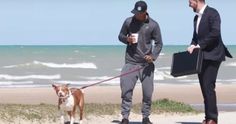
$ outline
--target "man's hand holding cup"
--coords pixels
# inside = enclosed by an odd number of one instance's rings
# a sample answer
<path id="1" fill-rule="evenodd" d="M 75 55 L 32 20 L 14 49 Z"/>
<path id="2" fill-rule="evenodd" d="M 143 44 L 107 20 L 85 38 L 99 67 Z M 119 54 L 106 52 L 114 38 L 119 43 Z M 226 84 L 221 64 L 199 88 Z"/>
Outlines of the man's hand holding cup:
<path id="1" fill-rule="evenodd" d="M 138 33 L 133 33 L 129 36 L 128 36 L 127 40 L 129 44 L 129 45 L 136 44 L 138 41 Z"/>

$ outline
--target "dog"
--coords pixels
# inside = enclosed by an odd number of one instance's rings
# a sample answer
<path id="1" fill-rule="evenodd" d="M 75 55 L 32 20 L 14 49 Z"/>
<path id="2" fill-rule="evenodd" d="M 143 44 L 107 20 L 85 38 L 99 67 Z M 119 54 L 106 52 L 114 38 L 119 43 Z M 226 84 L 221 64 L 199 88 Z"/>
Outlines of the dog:
<path id="1" fill-rule="evenodd" d="M 56 93 L 58 97 L 58 108 L 60 112 L 60 118 L 61 124 L 64 124 L 65 122 L 64 115 L 65 117 L 65 112 L 67 112 L 69 116 L 70 124 L 74 124 L 76 111 L 77 107 L 79 107 L 80 113 L 80 119 L 79 123 L 82 124 L 83 115 L 84 103 L 84 96 L 83 91 L 77 88 L 68 88 L 69 84 L 60 85 L 52 84 L 52 86 L 56 92 Z"/>

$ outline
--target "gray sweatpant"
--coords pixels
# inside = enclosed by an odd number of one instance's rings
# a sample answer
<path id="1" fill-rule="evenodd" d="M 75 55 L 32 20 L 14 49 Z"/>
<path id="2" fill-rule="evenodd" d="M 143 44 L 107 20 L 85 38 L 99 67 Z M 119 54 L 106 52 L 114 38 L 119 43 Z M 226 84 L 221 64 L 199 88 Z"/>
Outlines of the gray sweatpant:
<path id="1" fill-rule="evenodd" d="M 153 63 L 152 63 L 150 64 L 149 64 L 144 68 L 140 70 L 121 77 L 120 79 L 121 95 L 122 100 L 121 107 L 121 113 L 123 117 L 124 118 L 128 119 L 130 112 L 132 104 L 132 101 L 133 91 L 137 81 L 139 79 L 142 84 L 143 99 L 142 102 L 142 112 L 143 118 L 148 117 L 150 114 L 152 100 L 152 96 L 154 87 L 153 88 L 154 68 L 155 68 Z M 141 65 L 125 64 L 123 68 L 122 69 L 121 73 L 125 73 L 141 67 Z"/>

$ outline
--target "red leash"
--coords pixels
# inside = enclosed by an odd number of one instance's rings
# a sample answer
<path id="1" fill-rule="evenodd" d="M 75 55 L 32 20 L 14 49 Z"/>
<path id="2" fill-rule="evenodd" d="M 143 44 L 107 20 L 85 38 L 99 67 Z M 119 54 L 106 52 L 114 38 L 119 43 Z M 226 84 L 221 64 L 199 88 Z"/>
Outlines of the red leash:
<path id="1" fill-rule="evenodd" d="M 100 84 L 101 83 L 109 81 L 119 77 L 125 76 L 129 74 L 133 73 L 142 69 L 148 65 L 144 65 L 146 66 L 142 66 L 138 68 L 132 70 L 119 75 L 105 80 L 99 81 L 99 82 L 84 86 L 79 89 L 85 89 L 85 88 Z"/>

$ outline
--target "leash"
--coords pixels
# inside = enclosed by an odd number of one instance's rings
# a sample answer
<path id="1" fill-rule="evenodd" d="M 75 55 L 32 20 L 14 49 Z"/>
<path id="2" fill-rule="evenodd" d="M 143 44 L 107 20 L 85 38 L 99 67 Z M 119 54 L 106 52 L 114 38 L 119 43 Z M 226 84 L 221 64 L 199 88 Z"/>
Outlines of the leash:
<path id="1" fill-rule="evenodd" d="M 119 75 L 105 80 L 99 81 L 99 82 L 84 86 L 79 89 L 83 89 L 96 85 L 101 84 L 101 83 L 109 81 L 119 77 L 125 76 L 138 71 L 148 66 L 148 64 L 146 64 L 138 68 L 132 70 Z"/>

